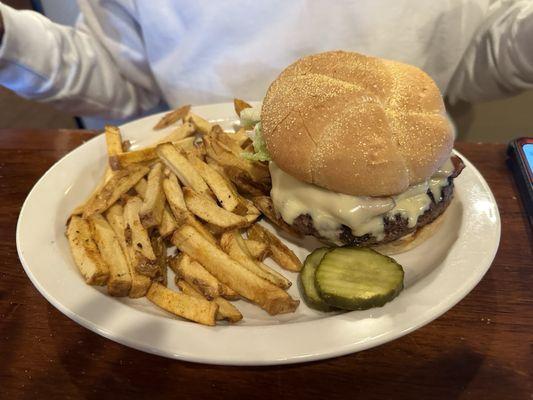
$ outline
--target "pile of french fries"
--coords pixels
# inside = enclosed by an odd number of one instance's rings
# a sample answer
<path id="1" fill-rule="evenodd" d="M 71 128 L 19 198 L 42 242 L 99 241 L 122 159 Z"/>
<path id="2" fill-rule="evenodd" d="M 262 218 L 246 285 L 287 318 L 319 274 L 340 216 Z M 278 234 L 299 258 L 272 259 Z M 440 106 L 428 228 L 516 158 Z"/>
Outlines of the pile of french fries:
<path id="1" fill-rule="evenodd" d="M 286 292 L 292 282 L 263 262 L 269 256 L 284 269 L 295 272 L 302 268 L 301 260 L 272 233 L 256 222 L 264 216 L 282 230 L 293 233 L 274 211 L 270 197 L 270 178 L 267 164 L 242 159 L 241 154 L 252 149 L 245 128 L 231 134 L 190 111 L 189 105 L 167 113 L 155 126 L 154 130 L 175 126 L 171 133 L 151 146 L 138 150 L 129 151 L 129 143 L 124 141 L 117 127 L 106 127 L 105 134 L 109 162 L 103 178 L 88 199 L 74 210 L 67 223 L 67 235 L 74 260 L 88 285 L 107 285 L 107 292 L 113 296 L 146 297 L 157 306 L 177 316 L 206 325 L 214 325 L 218 319 L 235 323 L 243 316 L 232 301 L 242 299 L 252 302 L 272 315 L 294 312 L 299 303 Z M 169 288 L 167 280 L 168 267 L 174 272 L 176 290 Z M 237 113 L 250 105 L 237 99 L 235 103 Z"/>

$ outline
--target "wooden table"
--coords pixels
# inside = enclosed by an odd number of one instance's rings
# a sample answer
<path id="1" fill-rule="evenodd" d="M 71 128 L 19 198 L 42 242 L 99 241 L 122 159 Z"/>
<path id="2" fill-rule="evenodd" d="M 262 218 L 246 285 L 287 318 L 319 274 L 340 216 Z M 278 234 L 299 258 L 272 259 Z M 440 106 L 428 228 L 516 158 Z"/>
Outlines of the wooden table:
<path id="1" fill-rule="evenodd" d="M 533 242 L 513 180 L 505 164 L 505 149 L 504 145 L 458 143 L 456 147 L 477 166 L 487 180 L 497 199 L 502 219 L 502 235 L 500 247 L 493 265 L 479 285 L 462 301 L 442 317 L 406 337 L 367 351 L 330 360 L 290 366 L 247 368 L 203 365 L 175 361 L 143 353 L 112 342 L 78 325 L 59 312 L 40 295 L 25 274 L 18 258 L 15 243 L 15 228 L 20 207 L 33 184 L 52 164 L 69 151 L 94 135 L 88 131 L 48 131 L 0 130 L 0 189 L 2 204 L 0 215 L 0 386 L 0 399 L 27 398 L 38 399 L 61 398 L 99 398 L 127 399 L 157 396 L 204 399 L 211 398 L 299 399 L 304 397 L 331 399 L 351 398 L 372 399 L 533 399 Z"/>

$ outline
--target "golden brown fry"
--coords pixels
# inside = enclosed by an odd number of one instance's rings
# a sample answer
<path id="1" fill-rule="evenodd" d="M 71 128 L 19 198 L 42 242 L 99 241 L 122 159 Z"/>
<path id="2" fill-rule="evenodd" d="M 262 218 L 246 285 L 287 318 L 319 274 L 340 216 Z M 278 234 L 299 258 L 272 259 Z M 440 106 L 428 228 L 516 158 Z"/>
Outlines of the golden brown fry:
<path id="1" fill-rule="evenodd" d="M 299 272 L 303 265 L 296 255 L 273 234 L 265 228 L 257 224 L 255 224 L 248 229 L 248 235 L 249 239 L 265 242 L 269 244 L 273 259 L 283 268 L 295 272 Z"/>
<path id="2" fill-rule="evenodd" d="M 247 151 L 245 147 L 248 146 L 252 146 L 251 140 L 246 132 L 246 128 L 240 128 L 237 132 L 233 133 L 229 133 L 228 136 L 233 140 L 242 148 L 244 148 L 244 151 Z M 248 150 L 248 152 L 253 152 L 253 146 L 251 150 L 252 151 Z"/>
<path id="3" fill-rule="evenodd" d="M 144 199 L 147 187 L 147 181 L 145 178 L 141 178 L 134 187 L 135 190 L 141 199 Z"/>
<path id="4" fill-rule="evenodd" d="M 128 199 L 124 208 L 124 217 L 126 244 L 130 247 L 130 251 L 132 263 L 136 271 L 151 278 L 152 278 L 158 273 L 157 259 L 151 245 L 151 241 L 147 232 L 140 221 L 139 212 L 142 206 L 142 200 L 136 196 Z"/>
<path id="5" fill-rule="evenodd" d="M 193 190 L 187 187 L 183 188 L 184 199 L 188 209 L 195 215 L 201 219 L 214 225 L 226 229 L 230 229 L 241 228 L 249 225 L 248 220 L 244 217 L 230 212 L 218 206 L 205 196 L 197 193 Z"/>
<path id="6" fill-rule="evenodd" d="M 214 169 L 194 155 L 188 155 L 188 160 L 199 173 L 204 180 L 215 195 L 222 207 L 226 210 L 243 216 L 247 211 L 246 207 L 240 199 L 238 195 L 227 182 L 223 176 L 222 176 Z"/>
<path id="7" fill-rule="evenodd" d="M 199 262 L 213 275 L 221 282 L 233 289 L 243 297 L 257 304 L 271 315 L 292 312 L 297 308 L 299 301 L 293 299 L 283 290 L 249 271 L 217 247 L 205 239 L 200 233 L 190 226 L 185 225 L 177 230 L 172 237 L 172 242 L 183 252 Z"/>
<path id="8" fill-rule="evenodd" d="M 248 239 L 244 241 L 248 250 L 254 259 L 261 261 L 268 257 L 270 253 L 270 249 L 268 243 L 256 240 Z"/>
<path id="9" fill-rule="evenodd" d="M 167 261 L 167 250 L 164 242 L 162 236 L 152 236 L 151 239 L 151 244 L 157 259 L 157 265 L 159 270 L 156 276 L 155 280 L 159 282 L 165 286 L 167 286 L 167 270 L 168 266 Z"/>
<path id="10" fill-rule="evenodd" d="M 84 212 L 84 217 L 86 218 L 94 214 L 100 214 L 102 213 L 113 204 L 124 194 L 130 190 L 142 177 L 148 173 L 149 169 L 148 167 L 138 165 L 140 166 L 130 166 L 124 169 L 115 172 L 111 179 L 106 183 L 104 185 L 101 190 L 92 197 L 85 207 Z"/>
<path id="11" fill-rule="evenodd" d="M 136 298 L 143 297 L 146 293 L 151 283 L 150 278 L 144 275 L 138 273 L 134 267 L 132 260 L 135 259 L 133 248 L 127 244 L 125 233 L 126 233 L 126 227 L 123 214 L 123 208 L 120 204 L 116 203 L 108 209 L 106 213 L 106 217 L 115 234 L 115 235 L 118 240 L 126 259 L 131 277 L 131 288 L 129 292 L 129 298 Z"/>
<path id="12" fill-rule="evenodd" d="M 128 166 L 141 163 L 145 164 L 153 161 L 158 158 L 155 145 L 137 150 L 130 151 L 118 154 L 115 157 L 120 168 L 124 168 Z M 189 137 L 178 141 L 172 142 L 172 145 L 177 146 L 184 149 L 188 149 L 193 148 L 194 144 L 194 137 Z"/>
<path id="13" fill-rule="evenodd" d="M 196 128 L 197 132 L 202 134 L 203 135 L 207 135 L 211 130 L 213 126 L 210 122 L 201 117 L 200 116 L 193 113 L 189 112 L 185 118 L 184 119 L 185 122 L 188 122 L 193 124 Z"/>
<path id="14" fill-rule="evenodd" d="M 167 127 L 177 122 L 185 117 L 189 112 L 191 107 L 190 105 L 186 105 L 171 111 L 164 115 L 153 128 L 155 130 L 159 130 Z"/>
<path id="15" fill-rule="evenodd" d="M 148 175 L 147 185 L 142 206 L 139 215 L 143 226 L 147 229 L 160 225 L 163 217 L 165 201 L 165 195 L 163 189 L 163 164 L 158 162 L 151 169 Z"/>
<path id="16" fill-rule="evenodd" d="M 173 215 L 173 214 L 167 202 L 165 205 L 162 219 L 161 223 L 158 228 L 159 234 L 164 238 L 168 236 L 173 233 L 178 226 L 177 222 Z"/>
<path id="17" fill-rule="evenodd" d="M 216 303 L 203 299 L 197 298 L 181 293 L 175 292 L 156 282 L 153 282 L 146 296 L 150 301 L 159 307 L 175 315 L 203 324 L 211 326 L 215 325 L 215 317 L 219 307 Z"/>
<path id="18" fill-rule="evenodd" d="M 109 166 L 114 170 L 117 170 L 121 168 L 116 156 L 123 152 L 122 140 L 119 128 L 115 126 L 105 126 L 105 135 L 109 162 Z"/>
<path id="19" fill-rule="evenodd" d="M 176 208 L 181 211 L 187 211 L 187 207 L 183 196 L 183 192 L 181 186 L 180 186 L 176 177 L 173 173 L 163 180 L 163 187 L 166 198 L 172 208 Z"/>
<path id="20" fill-rule="evenodd" d="M 241 111 L 246 108 L 250 108 L 252 107 L 250 104 L 243 100 L 235 98 L 234 101 L 234 108 L 236 113 L 240 118 Z"/>
<path id="21" fill-rule="evenodd" d="M 185 254 L 180 254 L 180 255 L 169 260 L 169 265 L 179 279 L 183 279 L 198 289 L 209 301 L 221 295 L 223 291 L 220 282 L 201 265 L 196 261 L 190 259 L 190 257 Z"/>
<path id="22" fill-rule="evenodd" d="M 162 160 L 176 175 L 183 184 L 190 187 L 198 192 L 207 194 L 210 192 L 207 185 L 200 175 L 181 152 L 172 145 L 168 143 L 157 145 L 157 153 Z"/>
<path id="23" fill-rule="evenodd" d="M 232 323 L 242 320 L 242 315 L 236 307 L 224 298 L 218 297 L 213 300 L 219 307 L 216 317 L 217 320 L 227 320 Z M 180 279 L 176 279 L 176 284 L 182 292 L 188 295 L 198 298 L 204 298 L 204 296 L 192 286 L 185 281 Z"/>
<path id="24" fill-rule="evenodd" d="M 96 214 L 88 218 L 93 238 L 99 250 L 103 260 L 105 261 L 109 269 L 109 277 L 107 283 L 107 287 L 109 295 L 122 297 L 128 295 L 131 288 L 131 276 L 129 271 L 129 267 L 124 254 L 112 228 L 105 218 L 100 214 Z"/>
<path id="25" fill-rule="evenodd" d="M 80 272 L 84 278 L 87 284 L 94 285 L 105 285 L 109 276 L 109 269 L 91 236 L 91 230 L 88 222 L 78 216 L 72 216 L 67 226 L 67 234 L 73 258 Z"/>
<path id="26" fill-rule="evenodd" d="M 83 214 L 85 208 L 88 203 L 92 201 L 92 200 L 102 189 L 107 182 L 111 179 L 114 174 L 112 170 L 109 165 L 107 165 L 104 173 L 101 179 L 94 190 L 92 192 L 87 198 L 83 204 L 77 206 L 73 211 L 71 215 L 79 215 Z"/>
<path id="27" fill-rule="evenodd" d="M 248 250 L 244 241 L 238 232 L 232 231 L 223 234 L 220 241 L 222 249 L 236 261 L 240 263 L 245 268 L 259 277 L 268 281 L 281 288 L 286 290 L 291 286 L 291 282 L 282 275 L 267 266 L 261 262 L 254 259 Z"/>
<path id="28" fill-rule="evenodd" d="M 171 133 L 157 141 L 156 144 L 168 142 L 177 142 L 194 135 L 195 131 L 195 126 L 188 122 L 181 125 L 174 129 Z"/>
<path id="29" fill-rule="evenodd" d="M 297 237 L 301 237 L 301 234 L 298 233 L 289 225 L 281 218 L 275 210 L 270 196 L 255 196 L 251 198 L 251 199 L 254 204 L 266 217 L 270 221 L 277 227 L 283 231 L 287 233 Z"/>

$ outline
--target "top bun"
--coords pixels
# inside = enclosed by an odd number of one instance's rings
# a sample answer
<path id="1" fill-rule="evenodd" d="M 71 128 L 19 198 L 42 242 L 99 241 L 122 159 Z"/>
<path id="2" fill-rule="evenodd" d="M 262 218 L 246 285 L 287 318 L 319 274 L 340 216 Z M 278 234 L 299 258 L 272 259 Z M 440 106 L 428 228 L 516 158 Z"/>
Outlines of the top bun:
<path id="1" fill-rule="evenodd" d="M 420 69 L 403 63 L 367 56 L 352 52 L 332 51 L 304 57 L 285 69 L 271 85 L 263 102 L 261 116 L 263 134 L 272 159 L 282 170 L 298 179 L 337 192 L 358 196 L 388 196 L 403 192 L 411 185 L 427 180 L 450 156 L 454 138 L 439 90 L 432 79 Z"/>

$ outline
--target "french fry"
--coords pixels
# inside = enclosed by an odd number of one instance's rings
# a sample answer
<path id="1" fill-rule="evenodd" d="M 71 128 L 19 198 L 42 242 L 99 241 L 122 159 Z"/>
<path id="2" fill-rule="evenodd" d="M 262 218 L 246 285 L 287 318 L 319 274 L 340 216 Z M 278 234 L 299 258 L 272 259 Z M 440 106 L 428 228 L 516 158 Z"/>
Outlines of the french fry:
<path id="1" fill-rule="evenodd" d="M 125 256 L 128 266 L 131 278 L 131 287 L 129 293 L 129 298 L 137 298 L 145 296 L 151 283 L 150 278 L 137 272 L 133 265 L 133 261 L 135 257 L 132 247 L 128 245 L 125 234 L 126 232 L 126 226 L 124 220 L 124 216 L 123 208 L 120 204 L 116 203 L 107 210 L 106 215 L 107 220 L 112 228 Z"/>
<path id="2" fill-rule="evenodd" d="M 141 178 L 134 187 L 134 188 L 137 193 L 141 199 L 144 199 L 147 187 L 147 181 L 145 178 Z"/>
<path id="3" fill-rule="evenodd" d="M 220 207 L 204 196 L 197 193 L 193 190 L 185 186 L 183 189 L 184 199 L 189 211 L 201 219 L 214 225 L 226 229 L 230 229 L 241 228 L 249 225 L 248 220 L 244 217 L 230 212 Z"/>
<path id="4" fill-rule="evenodd" d="M 239 130 L 232 134 L 228 134 L 229 137 L 233 140 L 242 148 L 246 146 L 252 145 L 251 140 L 246 132 L 246 129 L 242 128 L 239 129 Z M 243 151 L 247 151 L 245 147 Z M 252 149 L 253 151 L 253 146 Z"/>
<path id="5" fill-rule="evenodd" d="M 72 216 L 67 226 L 67 234 L 73 258 L 80 272 L 84 278 L 87 284 L 94 285 L 106 285 L 109 275 L 109 269 L 92 238 L 89 223 L 85 220 L 78 216 Z"/>
<path id="6" fill-rule="evenodd" d="M 156 282 L 153 282 L 146 296 L 150 301 L 159 307 L 173 314 L 202 324 L 211 326 L 215 325 L 215 317 L 219 307 L 216 303 L 203 299 L 198 298 L 181 293 L 175 292 Z"/>
<path id="7" fill-rule="evenodd" d="M 167 127 L 177 122 L 185 117 L 189 112 L 191 107 L 190 105 L 186 105 L 171 111 L 164 115 L 153 128 L 155 130 L 159 130 Z"/>
<path id="8" fill-rule="evenodd" d="M 158 158 L 155 145 L 137 150 L 130 151 L 118 154 L 115 157 L 120 168 L 124 168 L 130 165 L 133 165 L 141 163 L 145 164 L 153 161 Z M 194 137 L 189 137 L 172 143 L 172 145 L 177 146 L 184 149 L 188 149 L 193 148 L 194 141 Z"/>
<path id="9" fill-rule="evenodd" d="M 120 169 L 120 165 L 116 157 L 119 154 L 123 152 L 122 140 L 119 128 L 115 126 L 105 126 L 105 134 L 107 149 L 109 164 L 112 170 L 116 170 Z"/>
<path id="10" fill-rule="evenodd" d="M 168 267 L 167 260 L 167 252 L 165 244 L 161 236 L 151 236 L 151 242 L 152 248 L 156 256 L 157 264 L 159 270 L 156 276 L 155 280 L 159 282 L 165 286 L 167 286 L 167 271 Z"/>
<path id="11" fill-rule="evenodd" d="M 196 261 L 190 259 L 190 257 L 185 254 L 180 254 L 179 256 L 171 258 L 169 261 L 169 265 L 179 279 L 182 279 L 197 288 L 207 300 L 212 300 L 223 293 L 221 283 L 200 264 Z"/>
<path id="12" fill-rule="evenodd" d="M 147 174 L 149 170 L 146 166 L 130 166 L 124 169 L 115 172 L 111 179 L 105 183 L 101 190 L 96 193 L 89 201 L 84 210 L 84 217 L 86 218 L 94 214 L 100 214 L 102 213 L 113 204 L 124 194 L 130 190 L 142 177 Z"/>
<path id="13" fill-rule="evenodd" d="M 241 215 L 245 214 L 247 212 L 247 208 L 240 199 L 238 195 L 227 182 L 223 176 L 222 176 L 214 169 L 194 155 L 188 155 L 188 160 L 199 173 L 212 191 L 223 208 L 228 211 Z"/>
<path id="14" fill-rule="evenodd" d="M 181 125 L 174 129 L 171 133 L 157 141 L 156 144 L 168 142 L 177 142 L 194 135 L 195 131 L 195 126 L 188 122 Z"/>
<path id="15" fill-rule="evenodd" d="M 184 122 L 188 122 L 193 124 L 196 128 L 196 131 L 204 135 L 207 135 L 211 130 L 213 126 L 210 122 L 201 117 L 200 116 L 193 113 L 189 112 L 185 118 L 184 117 Z"/>
<path id="16" fill-rule="evenodd" d="M 183 192 L 181 188 L 175 175 L 172 174 L 163 180 L 163 187 L 165 195 L 172 209 L 172 207 L 184 212 L 188 210 L 183 196 Z"/>
<path id="17" fill-rule="evenodd" d="M 254 259 L 262 261 L 269 256 L 270 252 L 269 246 L 267 243 L 256 240 L 248 239 L 244 241 L 248 250 Z"/>
<path id="18" fill-rule="evenodd" d="M 178 226 L 177 222 L 173 215 L 173 214 L 167 202 L 164 207 L 163 217 L 161 223 L 158 228 L 159 233 L 161 237 L 165 238 L 174 232 L 174 231 Z"/>
<path id="19" fill-rule="evenodd" d="M 139 273 L 152 278 L 158 273 L 157 259 L 151 245 L 151 241 L 147 232 L 140 221 L 139 212 L 142 206 L 142 200 L 138 197 L 133 197 L 128 199 L 124 208 L 124 218 L 126 243 L 130 249 L 131 258 L 134 269 Z"/>
<path id="20" fill-rule="evenodd" d="M 254 204 L 260 212 L 264 214 L 268 220 L 272 222 L 276 227 L 287 233 L 297 237 L 301 237 L 301 234 L 298 233 L 279 216 L 275 210 L 272 201 L 271 197 L 267 196 L 255 196 L 251 198 L 251 199 Z"/>
<path id="21" fill-rule="evenodd" d="M 112 228 L 105 218 L 100 214 L 96 214 L 87 219 L 91 228 L 92 236 L 98 248 L 103 260 L 105 261 L 109 269 L 109 277 L 107 283 L 107 287 L 109 295 L 122 297 L 128 295 L 131 288 L 131 276 L 129 271 L 129 267 L 124 254 Z"/>
<path id="22" fill-rule="evenodd" d="M 224 252 L 204 238 L 200 233 L 190 226 L 186 225 L 176 230 L 172 237 L 172 243 L 183 252 L 200 263 L 221 282 L 230 287 L 243 297 L 255 303 L 272 315 L 291 312 L 297 308 L 299 301 L 293 299 L 283 290 L 249 271 Z"/>
<path id="23" fill-rule="evenodd" d="M 235 323 L 242 320 L 243 316 L 236 307 L 225 299 L 220 297 L 214 298 L 214 301 L 219 307 L 216 316 L 216 320 L 227 320 L 232 323 Z M 204 296 L 192 286 L 185 281 L 180 279 L 176 279 L 176 284 L 181 291 L 186 294 L 198 298 L 204 298 Z"/>
<path id="24" fill-rule="evenodd" d="M 286 278 L 261 262 L 254 259 L 248 250 L 244 241 L 238 232 L 232 231 L 223 234 L 220 242 L 222 249 L 232 258 L 248 270 L 261 278 L 266 280 L 279 287 L 286 290 L 291 286 L 291 282 Z"/>
<path id="25" fill-rule="evenodd" d="M 170 170 L 175 173 L 179 180 L 185 185 L 190 187 L 200 193 L 209 193 L 209 189 L 207 185 L 200 175 L 181 152 L 172 145 L 168 143 L 157 145 L 157 153 Z"/>
<path id="26" fill-rule="evenodd" d="M 246 108 L 250 108 L 252 107 L 250 104 L 243 100 L 235 98 L 234 101 L 234 108 L 236 113 L 240 118 L 241 111 Z"/>
<path id="27" fill-rule="evenodd" d="M 158 162 L 151 169 L 148 175 L 147 184 L 143 201 L 139 216 L 143 226 L 147 229 L 160 225 L 163 217 L 165 201 L 165 196 L 162 185 L 163 179 L 163 165 Z"/>
<path id="28" fill-rule="evenodd" d="M 253 224 L 248 230 L 248 235 L 249 239 L 256 240 L 268 243 L 272 254 L 272 258 L 284 269 L 295 272 L 299 272 L 303 265 L 296 255 L 273 234 L 263 227 L 257 224 Z"/>
<path id="29" fill-rule="evenodd" d="M 107 165 L 104 173 L 101 179 L 94 190 L 92 192 L 82 204 L 77 206 L 73 211 L 71 215 L 79 215 L 83 214 L 86 205 L 90 203 L 95 196 L 101 191 L 104 186 L 112 177 L 114 173 L 113 172 L 109 165 Z"/>

